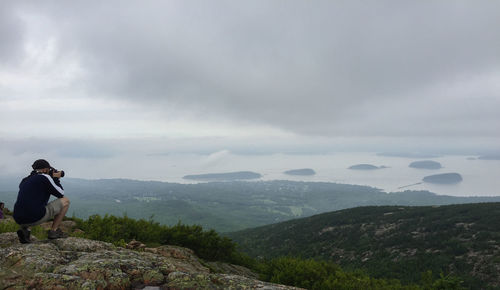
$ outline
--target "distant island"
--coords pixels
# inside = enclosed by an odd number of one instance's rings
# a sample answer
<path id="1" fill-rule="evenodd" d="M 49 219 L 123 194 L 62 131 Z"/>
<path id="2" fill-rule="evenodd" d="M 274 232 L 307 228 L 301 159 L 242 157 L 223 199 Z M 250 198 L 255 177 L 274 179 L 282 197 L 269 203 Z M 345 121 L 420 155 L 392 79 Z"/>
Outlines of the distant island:
<path id="1" fill-rule="evenodd" d="M 481 155 L 483 156 L 479 156 L 478 159 L 483 160 L 500 160 L 500 155 Z"/>
<path id="2" fill-rule="evenodd" d="M 417 161 L 413 162 L 408 166 L 412 168 L 425 169 L 438 169 L 442 168 L 442 165 L 438 162 L 430 160 L 425 160 L 421 161 Z"/>
<path id="3" fill-rule="evenodd" d="M 347 169 L 356 170 L 373 170 L 385 168 L 388 168 L 384 166 L 379 167 L 369 164 L 358 164 L 356 165 L 351 166 Z"/>
<path id="4" fill-rule="evenodd" d="M 315 175 L 316 173 L 313 169 L 305 168 L 303 169 L 297 169 L 285 171 L 284 174 L 290 175 L 301 176 L 308 176 Z"/>
<path id="5" fill-rule="evenodd" d="M 443 173 L 445 174 L 440 174 L 427 176 L 423 178 L 424 183 L 425 182 L 437 184 L 453 184 L 461 182 L 463 179 L 461 175 L 457 173 Z"/>
<path id="6" fill-rule="evenodd" d="M 194 175 L 187 175 L 182 178 L 185 179 L 192 180 L 209 181 L 229 181 L 244 180 L 257 179 L 262 177 L 262 175 L 258 173 L 247 171 L 239 171 L 241 172 L 218 173 L 214 173 Z"/>

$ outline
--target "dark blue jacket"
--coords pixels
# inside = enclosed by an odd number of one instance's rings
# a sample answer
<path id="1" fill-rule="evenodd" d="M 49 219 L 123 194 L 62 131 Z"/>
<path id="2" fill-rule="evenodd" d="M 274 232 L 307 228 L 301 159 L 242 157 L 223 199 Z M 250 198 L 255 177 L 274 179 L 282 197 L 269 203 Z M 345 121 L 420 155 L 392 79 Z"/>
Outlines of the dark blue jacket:
<path id="1" fill-rule="evenodd" d="M 19 186 L 19 191 L 16 203 L 15 202 L 13 217 L 18 224 L 28 224 L 33 223 L 41 219 L 46 214 L 46 206 L 51 194 L 58 198 L 64 197 L 64 190 L 58 179 L 54 179 L 49 175 L 40 173 L 32 172 L 31 175 L 23 179 Z"/>

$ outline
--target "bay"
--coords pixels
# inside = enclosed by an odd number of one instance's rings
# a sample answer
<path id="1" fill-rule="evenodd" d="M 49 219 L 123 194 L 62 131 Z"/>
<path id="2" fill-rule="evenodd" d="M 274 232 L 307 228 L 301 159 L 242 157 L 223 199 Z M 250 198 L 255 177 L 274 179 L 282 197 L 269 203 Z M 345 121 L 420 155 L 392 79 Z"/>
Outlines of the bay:
<path id="1" fill-rule="evenodd" d="M 408 190 L 426 190 L 440 195 L 463 196 L 500 196 L 500 160 L 484 160 L 468 155 L 446 155 L 433 158 L 393 157 L 380 155 L 375 152 L 339 152 L 328 154 L 235 154 L 225 150 L 209 154 L 159 154 L 155 155 L 131 154 L 96 160 L 67 158 L 59 158 L 58 163 L 63 165 L 68 177 L 90 179 L 104 179 L 119 178 L 141 180 L 149 180 L 179 183 L 197 183 L 197 181 L 182 179 L 187 175 L 244 171 L 251 171 L 263 175 L 259 180 L 282 180 L 341 183 L 346 184 L 365 185 L 378 188 L 386 192 L 394 192 Z M 462 182 L 451 185 L 440 185 L 421 182 L 425 176 L 442 173 L 459 173 L 463 178 Z M 431 160 L 439 162 L 444 168 L 436 170 L 409 168 L 409 164 L 419 160 Z M 300 176 L 286 175 L 285 170 L 308 168 L 315 170 L 316 174 L 311 176 Z M 357 164 L 369 164 L 386 168 L 374 170 L 353 170 L 347 168 Z M 9 175 L 19 180 L 30 172 L 27 171 Z M 25 163 L 33 159 L 29 157 Z"/>
<path id="2" fill-rule="evenodd" d="M 182 183 L 197 183 L 182 178 L 183 176 L 193 174 L 219 173 L 241 171 L 251 171 L 262 174 L 261 180 L 283 180 L 325 182 L 330 182 L 372 186 L 387 192 L 392 192 L 408 190 L 427 190 L 441 195 L 464 196 L 500 196 L 500 160 L 481 160 L 473 156 L 454 155 L 425 159 L 382 156 L 372 152 L 321 154 L 313 155 L 283 154 L 259 155 L 240 155 L 227 152 L 218 152 L 210 155 L 184 154 L 157 156 L 149 156 L 146 161 L 143 157 L 135 163 L 141 170 L 136 171 L 127 176 L 117 176 L 123 178 L 153 180 Z M 455 172 L 462 175 L 464 181 L 451 185 L 440 185 L 421 182 L 426 175 Z M 443 168 L 436 170 L 410 168 L 408 164 L 418 160 L 433 160 L 442 164 Z M 317 172 L 312 176 L 293 176 L 284 174 L 288 169 L 311 168 Z M 356 164 L 371 164 L 377 166 L 385 166 L 386 168 L 374 170 L 353 170 L 347 168 Z"/>

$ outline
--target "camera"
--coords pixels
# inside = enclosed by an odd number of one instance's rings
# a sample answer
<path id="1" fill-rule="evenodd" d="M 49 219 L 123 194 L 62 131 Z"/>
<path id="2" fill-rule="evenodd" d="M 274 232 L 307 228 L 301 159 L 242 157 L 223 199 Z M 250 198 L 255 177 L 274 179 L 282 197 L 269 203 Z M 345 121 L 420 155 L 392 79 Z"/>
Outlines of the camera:
<path id="1" fill-rule="evenodd" d="M 51 167 L 49 171 L 49 175 L 54 178 L 61 178 L 65 176 L 65 172 L 61 170 L 62 171 L 58 171 L 57 169 Z"/>

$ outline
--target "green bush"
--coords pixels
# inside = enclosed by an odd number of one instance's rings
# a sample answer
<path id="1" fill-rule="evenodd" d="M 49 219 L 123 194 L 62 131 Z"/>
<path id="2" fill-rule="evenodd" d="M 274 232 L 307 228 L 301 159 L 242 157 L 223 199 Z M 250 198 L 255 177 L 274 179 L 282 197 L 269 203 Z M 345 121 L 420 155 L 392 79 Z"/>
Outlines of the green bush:
<path id="1" fill-rule="evenodd" d="M 456 277 L 442 275 L 437 279 L 433 279 L 432 271 L 428 271 L 422 274 L 422 279 L 420 284 L 402 285 L 400 281 L 396 279 L 375 279 L 360 271 L 344 271 L 337 265 L 331 262 L 312 260 L 314 259 L 303 259 L 291 257 L 280 257 L 263 263 L 260 268 L 262 274 L 261 279 L 276 283 L 311 289 L 372 289 L 431 290 L 459 290 L 466 289 L 461 286 L 462 281 Z"/>
<path id="2" fill-rule="evenodd" d="M 402 286 L 398 280 L 388 280 L 371 278 L 367 275 L 359 271 L 347 272 L 343 271 L 339 266 L 330 262 L 318 261 L 311 259 L 304 259 L 289 257 L 282 257 L 268 261 L 263 268 L 264 272 L 262 278 L 275 283 L 291 285 L 308 289 L 419 289 L 419 286 Z"/>
<path id="3" fill-rule="evenodd" d="M 13 220 L 5 220 L 1 222 L 0 223 L 0 233 L 11 232 L 15 232 L 20 229 L 19 225 Z M 47 234 L 46 230 L 39 226 L 33 226 L 35 227 L 31 227 L 31 234 L 37 238 L 42 240 L 47 238 Z"/>
<path id="4" fill-rule="evenodd" d="M 11 220 L 5 220 L 1 222 L 0 223 L 0 233 L 10 232 L 14 232 L 18 230 L 19 228 L 19 227 L 15 221 Z"/>
<path id="5" fill-rule="evenodd" d="M 134 239 L 145 243 L 149 246 L 155 246 L 168 244 L 190 248 L 201 258 L 212 261 L 223 261 L 232 262 L 234 258 L 243 259 L 236 251 L 236 244 L 226 237 L 221 237 L 213 230 L 204 231 L 201 226 L 195 225 L 184 225 L 179 223 L 171 227 L 165 225 L 161 225 L 151 219 L 147 221 L 143 219 L 137 220 L 129 218 L 126 216 L 122 217 L 93 215 L 86 220 L 74 219 L 77 223 L 77 226 L 85 232 L 84 237 L 113 243 L 116 245 L 122 245 Z"/>

